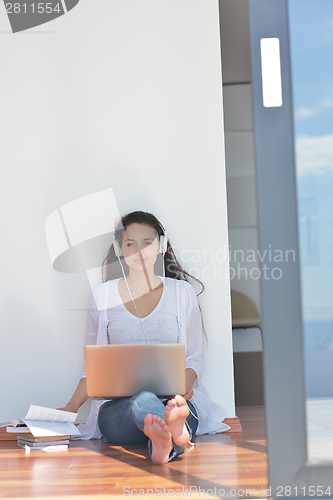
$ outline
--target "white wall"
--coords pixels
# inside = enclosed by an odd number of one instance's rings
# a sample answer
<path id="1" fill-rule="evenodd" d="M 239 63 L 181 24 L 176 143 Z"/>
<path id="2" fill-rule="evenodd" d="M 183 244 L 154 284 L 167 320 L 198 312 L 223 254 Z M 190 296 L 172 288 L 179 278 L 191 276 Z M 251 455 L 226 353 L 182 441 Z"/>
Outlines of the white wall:
<path id="1" fill-rule="evenodd" d="M 216 251 L 228 246 L 221 87 L 220 50 L 217 1 L 169 0 L 81 0 L 73 10 L 56 20 L 33 30 L 12 35 L 3 4 L 0 8 L 1 119 L 2 195 L 0 199 L 2 219 L 1 272 L 1 347 L 0 356 L 1 394 L 0 421 L 24 416 L 30 403 L 54 407 L 65 405 L 76 385 L 83 358 L 85 311 L 90 291 L 85 274 L 62 274 L 52 270 L 46 245 L 44 223 L 49 214 L 64 204 L 91 193 L 112 187 L 121 213 L 136 209 L 151 211 L 163 222 L 178 253 L 189 248 L 191 257 L 200 255 L 200 262 L 185 263 L 189 267 L 204 268 L 206 290 L 201 300 L 209 341 L 204 382 L 212 398 L 226 408 L 229 417 L 234 416 L 234 403 L 229 284 L 227 278 L 228 261 L 216 262 Z M 203 261 L 203 250 L 213 251 L 214 262 Z"/>

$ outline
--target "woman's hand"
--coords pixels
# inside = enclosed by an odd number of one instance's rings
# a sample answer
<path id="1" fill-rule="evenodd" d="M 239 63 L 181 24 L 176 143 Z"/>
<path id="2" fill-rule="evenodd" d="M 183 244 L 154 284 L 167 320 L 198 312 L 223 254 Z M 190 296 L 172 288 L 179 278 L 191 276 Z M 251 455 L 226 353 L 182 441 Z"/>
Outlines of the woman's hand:
<path id="1" fill-rule="evenodd" d="M 195 371 L 191 368 L 187 368 L 185 371 L 186 387 L 186 392 L 184 396 L 184 400 L 190 399 L 194 394 L 193 389 L 193 385 L 196 379 L 197 379 L 197 375 Z"/>
<path id="2" fill-rule="evenodd" d="M 57 408 L 57 410 L 66 411 L 70 412 L 77 413 L 77 409 L 75 409 L 73 405 L 71 405 L 68 403 L 65 407 L 59 408 Z"/>
<path id="3" fill-rule="evenodd" d="M 76 413 L 80 407 L 88 398 L 86 384 L 86 379 L 82 378 L 79 383 L 71 399 L 67 404 L 66 406 L 62 408 L 57 408 L 60 410 Z"/>
<path id="4" fill-rule="evenodd" d="M 186 392 L 184 396 L 183 396 L 185 400 L 187 400 L 191 398 L 194 394 L 193 389 L 193 387 L 186 387 Z"/>

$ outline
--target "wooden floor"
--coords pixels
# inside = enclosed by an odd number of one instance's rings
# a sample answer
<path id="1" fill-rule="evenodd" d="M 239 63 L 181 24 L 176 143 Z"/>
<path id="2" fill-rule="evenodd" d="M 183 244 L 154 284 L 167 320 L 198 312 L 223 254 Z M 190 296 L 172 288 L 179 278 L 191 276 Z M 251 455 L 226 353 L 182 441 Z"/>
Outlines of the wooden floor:
<path id="1" fill-rule="evenodd" d="M 224 434 L 199 436 L 194 438 L 195 446 L 187 448 L 184 454 L 166 465 L 152 465 L 145 446 L 112 446 L 104 440 L 82 441 L 72 441 L 68 451 L 55 453 L 40 451 L 36 451 L 26 454 L 24 450 L 18 449 L 15 441 L 0 441 L 0 498 L 37 497 L 69 498 L 96 498 L 102 500 L 110 495 L 149 495 L 162 497 L 181 496 L 189 496 L 193 499 L 213 495 L 237 499 L 243 496 L 247 498 L 263 498 L 262 488 L 267 488 L 267 463 L 264 412 L 263 407 L 245 407 L 236 409 L 243 428 L 242 434 Z"/>

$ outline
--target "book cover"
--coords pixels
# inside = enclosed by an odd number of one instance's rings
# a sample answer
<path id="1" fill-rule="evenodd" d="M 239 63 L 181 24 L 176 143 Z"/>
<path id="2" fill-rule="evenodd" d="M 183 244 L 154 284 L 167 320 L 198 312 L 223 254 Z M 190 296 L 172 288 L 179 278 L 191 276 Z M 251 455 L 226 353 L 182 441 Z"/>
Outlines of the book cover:
<path id="1" fill-rule="evenodd" d="M 38 442 L 53 441 L 62 440 L 66 440 L 70 439 L 70 435 L 49 436 L 45 436 L 37 437 L 34 436 L 30 433 L 23 433 L 21 434 L 17 434 L 17 439 L 20 440 L 24 440 L 24 441 L 37 443 Z"/>

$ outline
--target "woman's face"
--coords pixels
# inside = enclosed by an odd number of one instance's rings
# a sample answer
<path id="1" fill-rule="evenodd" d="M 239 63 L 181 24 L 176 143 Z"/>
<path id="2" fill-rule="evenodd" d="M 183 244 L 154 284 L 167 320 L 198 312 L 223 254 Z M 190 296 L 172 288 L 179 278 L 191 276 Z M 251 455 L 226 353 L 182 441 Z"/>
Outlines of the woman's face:
<path id="1" fill-rule="evenodd" d="M 130 225 L 125 229 L 122 244 L 122 251 L 126 262 L 129 267 L 138 270 L 148 269 L 155 264 L 159 250 L 159 240 L 156 231 L 149 225 L 135 223 Z"/>

